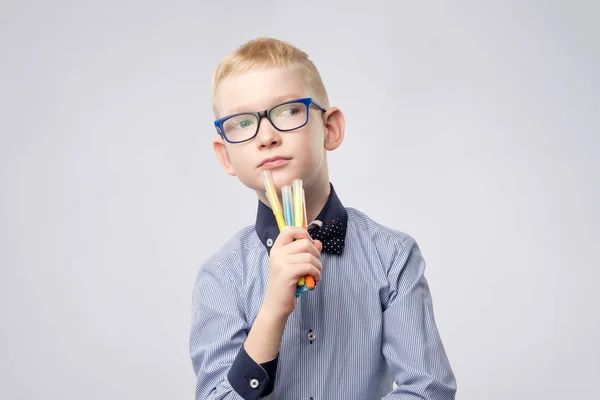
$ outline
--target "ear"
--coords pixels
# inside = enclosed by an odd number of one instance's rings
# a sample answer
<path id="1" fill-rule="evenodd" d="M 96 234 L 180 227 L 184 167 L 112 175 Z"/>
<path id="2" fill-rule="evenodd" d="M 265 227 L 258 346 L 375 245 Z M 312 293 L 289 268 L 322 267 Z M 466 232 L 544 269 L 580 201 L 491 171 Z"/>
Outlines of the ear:
<path id="1" fill-rule="evenodd" d="M 232 176 L 236 176 L 235 170 L 231 162 L 225 142 L 220 135 L 213 140 L 213 147 L 216 156 L 223 168 L 228 174 Z"/>
<path id="2" fill-rule="evenodd" d="M 343 140 L 345 131 L 345 119 L 343 114 L 339 108 L 334 107 L 330 107 L 323 116 L 326 130 L 325 137 L 325 141 L 324 145 L 326 150 L 332 151 L 338 148 L 341 144 Z"/>

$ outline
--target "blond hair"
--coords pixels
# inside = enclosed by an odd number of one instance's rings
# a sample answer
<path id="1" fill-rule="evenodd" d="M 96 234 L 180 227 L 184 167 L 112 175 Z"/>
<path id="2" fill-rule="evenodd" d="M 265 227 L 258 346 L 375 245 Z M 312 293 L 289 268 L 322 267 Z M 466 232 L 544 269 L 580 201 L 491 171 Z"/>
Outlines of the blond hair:
<path id="1" fill-rule="evenodd" d="M 244 44 L 221 60 L 214 72 L 212 82 L 212 93 L 213 109 L 215 109 L 215 98 L 218 85 L 230 75 L 246 72 L 257 69 L 284 67 L 295 65 L 301 67 L 303 78 L 311 94 L 323 107 L 328 108 L 329 102 L 326 90 L 319 73 L 316 67 L 305 52 L 286 42 L 272 38 L 257 38 Z"/>

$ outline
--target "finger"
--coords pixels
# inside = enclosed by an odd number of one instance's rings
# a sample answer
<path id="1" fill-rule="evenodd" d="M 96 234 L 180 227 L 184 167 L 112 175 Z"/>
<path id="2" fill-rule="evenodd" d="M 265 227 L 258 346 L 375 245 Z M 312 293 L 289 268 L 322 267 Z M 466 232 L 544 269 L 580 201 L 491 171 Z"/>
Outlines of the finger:
<path id="1" fill-rule="evenodd" d="M 313 240 L 313 242 L 315 246 L 319 252 L 320 254 L 322 251 L 323 245 L 321 241 L 319 240 Z"/>
<path id="2" fill-rule="evenodd" d="M 302 239 L 307 239 L 312 240 L 306 229 L 301 227 L 290 226 L 288 225 L 281 231 L 274 244 L 274 248 L 275 246 L 279 247 L 287 245 L 291 243 L 295 240 Z"/>
<path id="3" fill-rule="evenodd" d="M 292 278 L 295 283 L 297 280 L 308 275 L 312 276 L 315 280 L 315 282 L 319 282 L 321 279 L 321 270 L 314 265 L 310 263 L 303 263 L 299 264 L 292 264 L 289 272 L 293 274 Z"/>
<path id="4" fill-rule="evenodd" d="M 301 239 L 293 242 L 285 246 L 286 253 L 292 255 L 290 254 L 305 253 L 309 253 L 313 255 L 318 258 L 320 257 L 320 252 L 313 242 L 308 239 Z"/>
<path id="5" fill-rule="evenodd" d="M 296 264 L 311 264 L 320 270 L 322 270 L 322 265 L 319 259 L 313 255 L 308 253 L 297 253 L 299 254 L 289 255 L 286 261 L 291 265 Z"/>

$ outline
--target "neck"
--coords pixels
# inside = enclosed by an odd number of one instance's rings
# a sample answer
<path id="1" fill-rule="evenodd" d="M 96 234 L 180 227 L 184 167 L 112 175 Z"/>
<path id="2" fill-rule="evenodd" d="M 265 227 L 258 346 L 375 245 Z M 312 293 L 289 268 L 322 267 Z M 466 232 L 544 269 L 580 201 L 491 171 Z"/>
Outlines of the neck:
<path id="1" fill-rule="evenodd" d="M 307 223 L 310 224 L 317 216 L 326 204 L 330 194 L 330 185 L 329 180 L 324 180 L 326 181 L 318 182 L 316 185 L 308 187 L 305 190 L 307 214 Z"/>

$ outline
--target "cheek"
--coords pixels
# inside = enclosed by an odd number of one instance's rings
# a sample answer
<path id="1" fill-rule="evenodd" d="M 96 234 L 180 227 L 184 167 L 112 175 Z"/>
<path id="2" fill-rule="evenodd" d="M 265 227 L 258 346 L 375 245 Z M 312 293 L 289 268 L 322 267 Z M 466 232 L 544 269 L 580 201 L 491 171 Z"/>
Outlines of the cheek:
<path id="1" fill-rule="evenodd" d="M 324 158 L 324 152 L 323 133 L 320 131 L 318 126 L 315 130 L 303 132 L 303 136 L 294 143 L 296 157 L 300 160 L 305 169 L 307 167 L 314 168 L 319 168 Z"/>
<path id="2" fill-rule="evenodd" d="M 230 159 L 238 179 L 246 186 L 255 190 L 259 189 L 262 182 L 261 176 L 255 173 L 255 165 L 257 161 L 251 157 L 252 153 L 251 149 L 244 149 L 245 146 L 240 146 L 231 151 L 230 152 Z"/>
<path id="3" fill-rule="evenodd" d="M 313 125 L 310 132 L 307 147 L 309 147 L 312 154 L 321 158 L 324 150 L 324 138 L 325 134 L 324 127 L 318 123 L 320 121 L 312 121 Z"/>
<path id="4" fill-rule="evenodd" d="M 230 148 L 229 151 L 230 158 L 231 162 L 236 169 L 237 169 L 240 164 L 243 164 L 244 160 L 243 161 L 244 153 L 239 151 L 239 146 L 234 149 Z"/>
<path id="5" fill-rule="evenodd" d="M 309 130 L 305 130 L 290 138 L 288 145 L 292 148 L 297 158 L 307 161 L 320 157 L 319 154 L 324 147 L 322 137 L 322 133 L 317 130 Z"/>
<path id="6" fill-rule="evenodd" d="M 238 176 L 243 176 L 247 173 L 250 162 L 249 156 L 250 152 L 244 150 L 242 145 L 237 145 L 234 149 L 230 149 L 229 153 L 231 162 Z"/>

